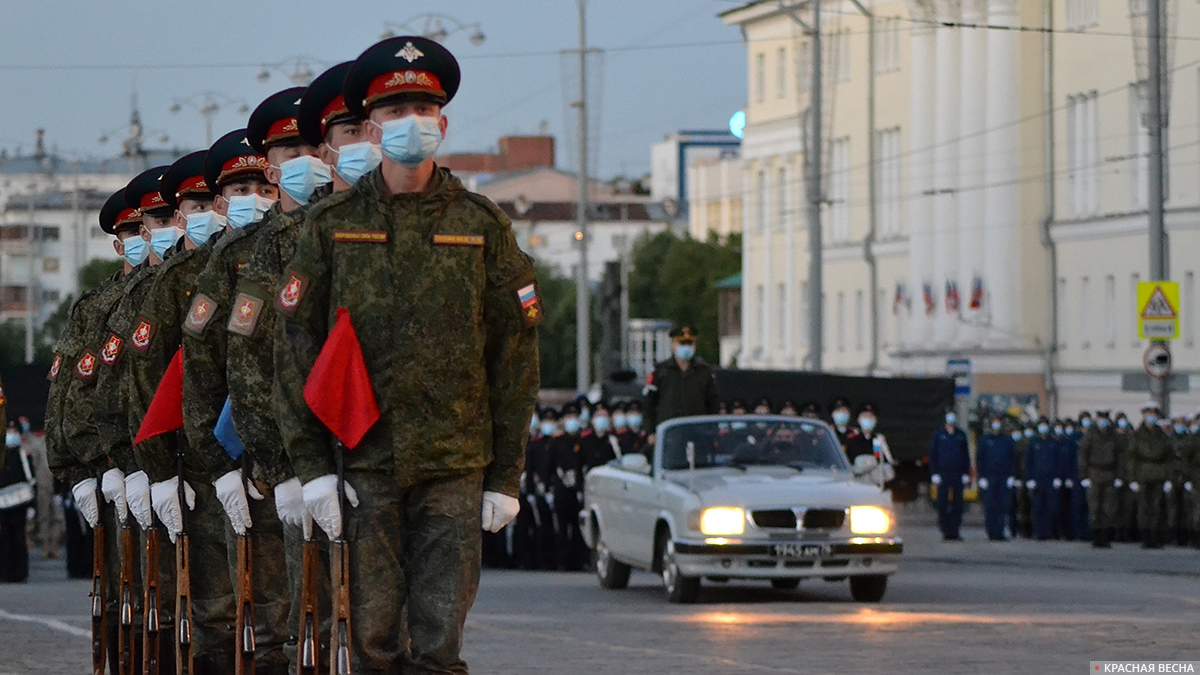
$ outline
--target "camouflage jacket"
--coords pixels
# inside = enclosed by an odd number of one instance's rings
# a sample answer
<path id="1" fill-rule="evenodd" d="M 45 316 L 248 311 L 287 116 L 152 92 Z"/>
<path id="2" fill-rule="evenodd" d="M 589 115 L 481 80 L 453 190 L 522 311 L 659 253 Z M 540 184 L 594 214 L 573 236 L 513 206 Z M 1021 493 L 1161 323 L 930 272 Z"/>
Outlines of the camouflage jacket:
<path id="1" fill-rule="evenodd" d="M 1132 479 L 1141 483 L 1162 482 L 1170 479 L 1170 468 L 1174 456 L 1170 437 L 1156 426 L 1151 428 L 1143 424 L 1133 434 L 1129 444 Z"/>
<path id="2" fill-rule="evenodd" d="M 1088 478 L 1095 482 L 1101 481 L 1110 482 L 1115 480 L 1120 463 L 1123 443 L 1120 435 L 1111 427 L 1105 430 L 1094 428 L 1088 431 L 1080 444 L 1078 454 L 1079 474 L 1081 478 Z"/>
<path id="3" fill-rule="evenodd" d="M 95 418 L 102 406 L 95 386 L 100 367 L 100 352 L 108 341 L 107 321 L 118 305 L 130 280 L 137 275 L 136 271 L 128 275 L 118 272 L 98 290 L 93 303 L 84 316 L 76 351 L 78 355 L 70 361 L 64 360 L 63 368 L 72 368 L 71 378 L 67 381 L 62 410 L 62 429 L 64 440 L 79 461 L 90 468 L 92 475 L 97 476 L 113 464 L 128 466 L 133 463 L 125 458 L 109 456 L 110 447 L 101 436 Z"/>
<path id="4" fill-rule="evenodd" d="M 274 378 L 273 345 L 275 337 L 275 312 L 268 307 L 278 289 L 274 287 L 294 250 L 299 231 L 308 210 L 307 206 L 295 211 L 278 214 L 255 238 L 255 244 L 248 263 L 241 271 L 230 317 L 226 327 L 228 344 L 226 373 L 235 428 L 252 462 L 254 476 L 273 486 L 290 479 L 295 475 L 281 442 L 272 402 Z"/>
<path id="5" fill-rule="evenodd" d="M 228 232 L 217 241 L 205 266 L 196 279 L 190 307 L 182 324 L 184 352 L 184 378 L 183 393 L 184 427 L 190 455 L 194 453 L 196 467 L 208 467 L 199 473 L 199 478 L 210 482 L 233 468 L 229 457 L 213 433 L 228 394 L 226 371 L 228 332 L 224 330 L 234 295 L 238 270 L 248 261 L 258 232 L 279 214 L 280 208 L 277 202 L 259 223 Z"/>
<path id="6" fill-rule="evenodd" d="M 306 379 L 341 306 L 348 309 L 357 333 L 381 417 L 346 459 L 347 468 L 389 474 L 403 487 L 483 468 L 483 489 L 517 496 L 529 423 L 539 385 L 537 326 L 542 317 L 532 260 L 518 249 L 509 219 L 486 198 L 469 192 L 446 170 L 438 169 L 425 192 L 391 195 L 378 168 L 346 192 L 332 195 L 313 207 L 273 300 L 279 314 L 275 346 L 277 418 L 285 448 L 300 479 L 305 482 L 335 470 L 330 434 L 310 410 L 302 396 Z"/>
<path id="7" fill-rule="evenodd" d="M 192 289 L 197 276 L 210 257 L 215 241 L 211 240 L 207 244 L 192 250 L 179 251 L 163 263 L 142 305 L 129 338 L 128 393 L 131 420 L 143 418 L 158 388 L 166 369 L 182 342 L 182 322 L 191 304 Z M 144 441 L 133 449 L 139 465 L 154 483 L 173 477 L 177 470 L 177 461 L 163 435 Z M 196 453 L 188 453 L 185 448 L 185 470 L 189 474 L 200 469 L 195 463 Z"/>
<path id="8" fill-rule="evenodd" d="M 100 291 L 106 285 L 114 282 L 109 278 L 98 288 L 84 293 L 72 304 L 65 327 L 55 347 L 54 360 L 47 378 L 51 381 L 47 400 L 44 429 L 48 463 L 53 474 L 60 480 L 71 486 L 93 475 L 93 470 L 76 456 L 64 433 L 63 419 L 67 391 L 73 384 L 78 384 L 74 377 L 75 370 L 69 365 L 63 369 L 63 363 L 74 364 L 82 348 L 82 339 L 88 316 L 92 314 Z"/>

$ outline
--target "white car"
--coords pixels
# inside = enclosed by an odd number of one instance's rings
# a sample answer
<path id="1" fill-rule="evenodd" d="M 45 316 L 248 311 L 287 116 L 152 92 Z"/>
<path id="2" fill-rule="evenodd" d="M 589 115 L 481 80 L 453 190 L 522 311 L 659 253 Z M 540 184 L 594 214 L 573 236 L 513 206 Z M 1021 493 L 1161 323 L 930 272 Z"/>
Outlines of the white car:
<path id="1" fill-rule="evenodd" d="M 873 457 L 860 457 L 852 468 L 829 426 L 816 419 L 766 415 L 680 417 L 658 425 L 652 462 L 640 454 L 629 454 L 587 473 L 580 528 L 592 552 L 601 587 L 619 590 L 627 585 L 632 567 L 660 573 L 670 602 L 695 602 L 703 577 L 716 582 L 737 579 L 769 580 L 778 589 L 794 589 L 803 578 L 849 579 L 852 596 L 860 602 L 879 602 L 885 593 L 888 576 L 897 572 L 903 545 L 896 533 L 889 496 L 864 478 L 876 467 Z"/>

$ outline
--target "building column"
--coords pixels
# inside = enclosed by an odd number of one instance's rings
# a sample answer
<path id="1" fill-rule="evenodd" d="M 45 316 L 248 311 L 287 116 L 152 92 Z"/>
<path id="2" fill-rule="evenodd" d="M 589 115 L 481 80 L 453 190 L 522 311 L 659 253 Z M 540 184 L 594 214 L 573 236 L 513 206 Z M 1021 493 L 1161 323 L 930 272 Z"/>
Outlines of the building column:
<path id="1" fill-rule="evenodd" d="M 795 231 L 799 219 L 793 204 L 784 204 L 780 210 L 783 215 L 785 234 L 785 272 L 784 279 L 785 311 L 782 319 L 785 323 L 785 339 L 784 368 L 793 368 L 797 367 L 796 320 L 797 313 L 795 291 L 796 268 Z M 794 182 L 794 158 L 784 158 L 785 164 L 788 168 L 786 177 L 789 182 Z M 796 193 L 789 188 L 780 190 L 776 193 L 792 195 Z"/>
<path id="2" fill-rule="evenodd" d="M 1018 35 L 1015 31 L 991 30 L 987 42 L 987 76 L 986 155 L 985 226 L 983 244 L 984 316 L 989 318 L 986 345 L 998 347 L 1017 346 L 1019 302 L 1019 187 L 1017 183 L 1020 140 L 1019 126 L 1013 123 L 1019 118 L 1019 94 L 1017 80 L 1018 56 Z M 989 0 L 988 23 L 994 25 L 1017 26 L 1017 0 Z"/>
<path id="3" fill-rule="evenodd" d="M 988 98 L 987 46 L 989 38 L 987 29 L 961 29 L 961 106 L 959 151 L 958 238 L 958 265 L 956 274 L 960 297 L 960 313 L 965 321 L 958 325 L 957 345 L 963 347 L 979 346 L 981 332 L 978 324 L 984 312 L 970 309 L 972 279 L 982 276 L 985 217 L 985 194 L 983 188 L 988 158 L 985 135 Z M 962 22 L 981 24 L 987 20 L 987 0 L 961 0 Z"/>
<path id="4" fill-rule="evenodd" d="M 934 129 L 933 99 L 935 88 L 935 30 L 924 22 L 935 18 L 929 0 L 910 0 L 908 4 L 913 18 L 920 20 L 911 24 L 911 109 L 908 136 L 907 171 L 909 178 L 908 194 L 912 195 L 908 205 L 909 267 L 907 294 L 910 302 L 910 318 L 903 338 L 905 347 L 910 350 L 926 348 L 932 337 L 932 317 L 926 316 L 922 295 L 923 284 L 933 282 L 933 201 L 930 193 L 933 187 L 933 155 Z"/>
<path id="5" fill-rule="evenodd" d="M 960 186 L 958 165 L 961 110 L 960 86 L 962 66 L 961 37 L 962 29 L 955 27 L 938 27 L 935 32 L 936 60 L 935 122 L 933 224 L 933 278 L 934 294 L 938 301 L 935 311 L 933 343 L 939 347 L 947 347 L 956 341 L 958 318 L 947 313 L 945 300 L 946 283 L 956 279 L 958 272 L 958 199 L 957 190 Z M 956 23 L 960 20 L 960 0 L 935 0 L 936 20 Z"/>

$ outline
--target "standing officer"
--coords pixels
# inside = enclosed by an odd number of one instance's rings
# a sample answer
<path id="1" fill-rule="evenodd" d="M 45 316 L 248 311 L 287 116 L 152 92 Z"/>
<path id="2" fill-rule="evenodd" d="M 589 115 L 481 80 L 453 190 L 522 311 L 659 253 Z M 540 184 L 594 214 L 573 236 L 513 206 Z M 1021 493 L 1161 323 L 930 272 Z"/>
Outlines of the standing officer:
<path id="1" fill-rule="evenodd" d="M 277 308 L 275 401 L 281 435 L 310 511 L 328 535 L 344 536 L 349 546 L 354 668 L 361 671 L 465 672 L 460 654 L 463 626 L 478 589 L 482 527 L 496 533 L 518 513 L 518 489 L 530 419 L 539 385 L 536 327 L 543 318 L 532 260 L 519 250 L 508 217 L 486 198 L 468 192 L 460 181 L 432 161 L 448 125 L 441 109 L 456 93 L 461 75 L 455 58 L 437 42 L 419 37 L 396 37 L 365 50 L 346 76 L 343 97 L 351 113 L 367 118 L 368 137 L 381 145 L 384 162 L 347 192 L 331 195 L 312 208 L 273 302 Z M 345 453 L 345 492 L 355 491 L 358 506 L 341 513 L 329 431 L 312 414 L 303 396 L 306 380 L 339 308 L 345 308 L 354 324 L 382 415 L 352 452 Z M 401 609 L 407 609 L 409 650 L 402 643 Z"/>
<path id="2" fill-rule="evenodd" d="M 1056 520 L 1056 535 L 1068 541 L 1084 538 L 1083 529 L 1085 522 L 1081 522 L 1078 516 L 1080 509 L 1084 507 L 1081 490 L 1077 485 L 1079 479 L 1078 448 L 1073 431 L 1073 425 L 1068 421 L 1055 421 L 1054 436 L 1057 445 L 1058 461 L 1057 478 L 1055 485 L 1058 492 L 1058 514 Z"/>
<path id="3" fill-rule="evenodd" d="M 1111 423 L 1109 410 L 1097 410 L 1094 425 L 1085 435 L 1080 447 L 1078 456 L 1080 484 L 1086 490 L 1092 533 L 1092 546 L 1098 548 L 1109 548 L 1113 539 L 1118 501 L 1117 472 L 1120 460 L 1121 439 Z"/>
<path id="4" fill-rule="evenodd" d="M 29 559 L 26 528 L 27 511 L 34 502 L 34 480 L 28 456 L 21 446 L 21 436 L 14 423 L 9 423 L 6 433 L 4 450 L 0 457 L 0 583 L 23 583 L 27 581 L 29 572 Z M 4 408 L 2 395 L 0 395 L 0 419 L 4 419 Z"/>
<path id="5" fill-rule="evenodd" d="M 657 425 L 677 417 L 716 413 L 720 400 L 714 373 L 710 365 L 696 355 L 697 332 L 690 326 L 684 326 L 670 332 L 673 342 L 673 357 L 657 363 L 643 391 L 645 406 L 645 426 L 648 445 L 654 446 Z"/>
<path id="6" fill-rule="evenodd" d="M 579 528 L 577 516 L 581 507 L 579 496 L 582 489 L 582 477 L 583 469 L 582 456 L 583 432 L 578 403 L 567 403 L 562 410 L 562 423 L 563 433 L 552 437 L 549 445 L 553 469 L 551 493 L 556 535 L 556 556 L 560 569 L 567 571 L 578 571 L 584 565 L 582 538 Z"/>
<path id="7" fill-rule="evenodd" d="M 933 435 L 929 456 L 929 466 L 932 483 L 937 486 L 937 505 L 939 517 L 939 527 L 946 541 L 962 540 L 959 533 L 963 508 L 963 488 L 970 482 L 971 462 L 966 434 L 957 426 L 957 415 L 949 410 L 945 413 L 944 426 Z"/>
<path id="8" fill-rule="evenodd" d="M 1158 424 L 1161 412 L 1156 403 L 1151 402 L 1142 406 L 1143 422 L 1133 434 L 1130 443 L 1133 480 L 1129 485 L 1131 491 L 1137 495 L 1138 525 L 1143 548 L 1162 548 L 1165 537 L 1164 493 L 1169 489 L 1172 448 L 1169 437 Z"/>
<path id="9" fill-rule="evenodd" d="M 1165 543 L 1172 542 L 1181 546 L 1187 546 L 1187 531 L 1186 492 L 1183 486 L 1186 479 L 1186 465 L 1191 439 L 1189 431 L 1189 420 L 1181 415 L 1174 422 L 1171 440 L 1171 456 L 1169 485 L 1164 483 Z"/>
<path id="10" fill-rule="evenodd" d="M 985 517 L 985 529 L 990 540 L 997 541 L 1005 541 L 1005 521 L 1010 509 L 1015 458 L 1014 440 L 1004 432 L 1002 419 L 996 414 L 990 419 L 988 431 L 980 437 L 977 447 L 977 455 L 978 483 L 983 495 L 983 505 Z"/>
<path id="11" fill-rule="evenodd" d="M 1026 478 L 1026 487 L 1030 492 L 1032 529 L 1035 540 L 1046 540 L 1055 538 L 1055 523 L 1058 510 L 1058 489 L 1055 485 L 1056 480 L 1061 487 L 1059 472 L 1058 442 L 1051 435 L 1050 421 L 1043 417 L 1038 420 L 1036 434 L 1031 440 L 1025 456 Z"/>
<path id="12" fill-rule="evenodd" d="M 831 406 L 831 419 L 839 442 L 845 450 L 848 438 L 854 429 L 851 425 L 851 419 L 850 402 L 848 398 L 838 396 Z"/>
<path id="13" fill-rule="evenodd" d="M 1118 412 L 1115 419 L 1119 444 L 1117 478 L 1113 481 L 1118 493 L 1118 509 L 1115 521 L 1116 531 L 1114 540 L 1119 542 L 1136 541 L 1139 537 L 1137 529 L 1137 494 L 1129 487 L 1133 480 L 1133 460 L 1132 443 L 1134 429 L 1124 412 Z"/>

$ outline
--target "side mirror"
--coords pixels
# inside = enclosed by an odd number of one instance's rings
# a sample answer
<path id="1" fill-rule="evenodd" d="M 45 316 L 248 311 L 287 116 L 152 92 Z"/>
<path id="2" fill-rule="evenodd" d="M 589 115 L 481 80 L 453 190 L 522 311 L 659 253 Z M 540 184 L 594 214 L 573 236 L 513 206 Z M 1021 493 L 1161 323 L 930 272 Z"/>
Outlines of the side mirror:
<path id="1" fill-rule="evenodd" d="M 643 454 L 637 453 L 629 453 L 622 456 L 620 463 L 621 468 L 626 471 L 643 474 L 648 474 L 650 471 L 650 465 L 648 460 Z"/>
<path id="2" fill-rule="evenodd" d="M 878 465 L 878 461 L 873 455 L 860 455 L 855 458 L 853 465 L 853 472 L 855 476 L 862 476 L 874 470 Z"/>

